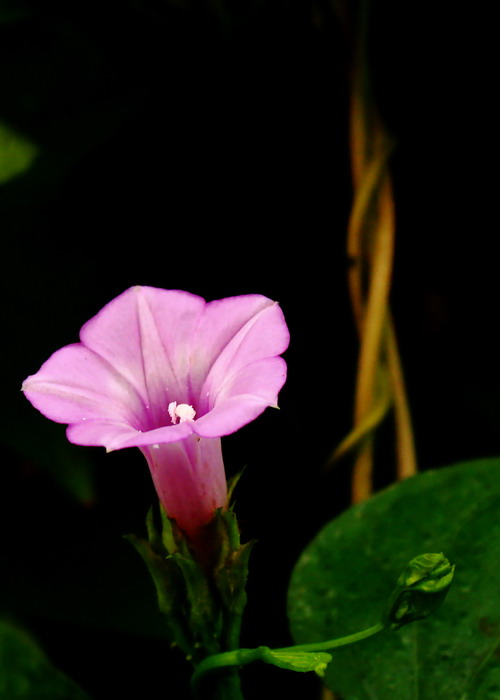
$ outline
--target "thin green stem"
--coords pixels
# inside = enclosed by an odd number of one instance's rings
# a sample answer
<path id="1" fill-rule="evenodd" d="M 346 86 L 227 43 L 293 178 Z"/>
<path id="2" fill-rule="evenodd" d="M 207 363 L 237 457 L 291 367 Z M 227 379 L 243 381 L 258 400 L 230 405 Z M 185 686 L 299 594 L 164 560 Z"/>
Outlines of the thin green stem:
<path id="1" fill-rule="evenodd" d="M 198 687 L 195 691 L 195 696 L 201 700 L 206 700 L 208 698 L 215 700 L 244 700 L 241 687 L 241 683 L 238 668 L 231 667 L 227 667 L 214 679 L 215 683 L 211 693 L 207 695 L 206 688 L 201 695 Z"/>
<path id="2" fill-rule="evenodd" d="M 385 628 L 385 624 L 379 623 L 359 632 L 336 639 L 318 643 L 317 642 L 276 649 L 274 651 L 284 652 L 285 651 L 308 651 L 312 652 L 321 651 L 327 651 L 352 644 L 372 636 L 380 632 Z"/>
<path id="3" fill-rule="evenodd" d="M 240 642 L 240 635 L 242 622 L 242 618 L 240 614 L 230 613 L 227 618 L 227 624 L 226 641 L 228 650 L 233 650 L 237 649 Z"/>
<path id="4" fill-rule="evenodd" d="M 202 681 L 207 673 L 219 670 L 231 670 L 233 673 L 225 678 L 220 690 L 224 691 L 224 686 L 232 686 L 233 695 L 226 695 L 233 700 L 238 700 L 243 697 L 241 694 L 241 687 L 238 688 L 240 695 L 236 694 L 236 690 L 234 679 L 234 670 L 230 667 L 241 666 L 261 658 L 262 653 L 260 647 L 256 649 L 240 649 L 209 656 L 204 659 L 199 663 L 194 672 L 191 680 L 191 684 L 194 696 L 201 700 L 204 696 L 201 692 L 201 687 Z M 239 685 L 239 676 L 237 679 Z M 228 682 L 227 678 L 232 680 Z"/>
<path id="5" fill-rule="evenodd" d="M 195 697 L 201 698 L 200 689 L 202 680 L 207 673 L 231 667 L 242 666 L 257 661 L 272 663 L 270 652 L 290 653 L 299 652 L 313 652 L 326 651 L 349 645 L 375 635 L 386 628 L 382 622 L 359 632 L 336 639 L 274 649 L 264 646 L 252 649 L 239 649 L 209 656 L 202 660 L 195 669 L 192 679 L 192 686 Z M 235 700 L 242 696 L 234 696 Z"/>

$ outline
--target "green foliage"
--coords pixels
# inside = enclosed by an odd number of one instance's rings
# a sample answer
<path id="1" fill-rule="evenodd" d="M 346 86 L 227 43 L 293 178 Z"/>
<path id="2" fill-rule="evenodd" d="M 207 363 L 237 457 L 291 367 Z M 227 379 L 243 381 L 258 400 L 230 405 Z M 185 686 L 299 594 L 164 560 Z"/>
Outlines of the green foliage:
<path id="1" fill-rule="evenodd" d="M 145 562 L 156 589 L 159 610 L 167 616 L 167 627 L 170 639 L 178 645 L 188 658 L 192 656 L 193 644 L 189 632 L 185 627 L 184 613 L 185 601 L 184 583 L 177 566 L 172 560 L 155 552 L 150 543 L 134 535 L 127 535 L 126 539 L 132 544 Z"/>
<path id="2" fill-rule="evenodd" d="M 306 672 L 315 671 L 318 675 L 323 676 L 328 663 L 332 660 L 331 654 L 324 652 L 310 652 L 287 650 L 278 650 L 266 649 L 263 654 L 262 660 L 266 662 L 287 670 L 291 670 L 301 672 Z"/>
<path id="3" fill-rule="evenodd" d="M 0 698 L 7 700 L 16 700 L 20 699 L 33 700 L 88 700 L 88 695 L 61 672 L 54 668 L 37 644 L 26 632 L 9 622 L 0 620 Z"/>
<path id="4" fill-rule="evenodd" d="M 7 125 L 0 121 L 0 184 L 5 183 L 17 175 L 21 174 L 30 167 L 37 153 L 36 147 L 28 140 L 12 130 Z"/>
<path id="5" fill-rule="evenodd" d="M 289 591 L 289 612 L 293 636 L 299 644 L 338 637 L 377 623 L 383 617 L 394 583 L 394 576 L 418 553 L 424 551 L 444 551 L 456 567 L 454 580 L 443 606 L 427 619 L 335 651 L 325 674 L 325 683 L 345 700 L 425 699 L 456 700 L 490 700 L 500 697 L 500 665 L 498 651 L 500 640 L 500 508 L 500 459 L 492 459 L 461 464 L 422 474 L 389 488 L 367 502 L 352 508 L 326 526 L 304 551 L 294 571 Z"/>
<path id="6" fill-rule="evenodd" d="M 242 545 L 236 517 L 232 510 L 220 509 L 217 513 L 215 524 L 218 546 L 218 560 L 214 569 L 214 581 L 223 602 L 225 609 L 229 614 L 240 620 L 242 616 L 247 602 L 246 587 L 249 559 L 255 541 L 251 541 Z"/>
<path id="7" fill-rule="evenodd" d="M 241 619 L 246 601 L 245 587 L 248 573 L 248 561 L 252 543 L 241 545 L 237 520 L 232 510 L 219 509 L 197 542 L 189 542 L 177 527 L 175 521 L 168 518 L 161 507 L 161 530 L 157 529 L 151 509 L 147 518 L 148 541 L 132 535 L 126 536 L 145 562 L 155 585 L 160 611 L 165 614 L 170 637 L 182 650 L 188 659 L 197 664 L 206 655 L 215 655 L 226 649 L 238 648 Z"/>
<path id="8" fill-rule="evenodd" d="M 394 630 L 408 623 L 428 617 L 440 606 L 446 596 L 453 579 L 455 568 L 442 553 L 426 553 L 412 559 L 399 578 L 390 603 L 386 621 Z"/>

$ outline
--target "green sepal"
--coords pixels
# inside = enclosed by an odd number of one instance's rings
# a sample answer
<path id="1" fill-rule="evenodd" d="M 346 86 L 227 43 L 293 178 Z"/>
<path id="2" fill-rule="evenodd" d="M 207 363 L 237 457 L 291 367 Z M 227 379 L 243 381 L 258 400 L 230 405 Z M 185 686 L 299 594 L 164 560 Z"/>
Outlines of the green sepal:
<path id="1" fill-rule="evenodd" d="M 169 518 L 163 506 L 160 503 L 160 512 L 162 528 L 161 535 L 162 544 L 168 554 L 173 554 L 180 550 L 187 549 L 186 541 L 182 533 L 178 527 L 175 520 Z"/>
<path id="2" fill-rule="evenodd" d="M 135 548 L 142 558 L 146 565 L 156 588 L 159 610 L 166 615 L 169 630 L 172 637 L 188 658 L 193 657 L 195 641 L 186 623 L 184 612 L 185 606 L 185 586 L 179 566 L 173 561 L 155 552 L 150 543 L 134 535 L 126 535 L 125 537 Z"/>
<path id="3" fill-rule="evenodd" d="M 160 533 L 155 525 L 153 510 L 149 510 L 146 521 L 148 541 L 131 534 L 126 537 L 134 546 L 144 560 L 155 585 L 159 608 L 167 619 L 167 624 L 173 638 L 189 660 L 196 662 L 200 655 L 213 654 L 221 650 L 218 641 L 221 625 L 219 612 L 206 573 L 188 546 L 186 539 L 177 527 L 175 521 L 169 519 L 161 508 L 161 520 L 162 528 Z"/>
<path id="4" fill-rule="evenodd" d="M 203 655 L 214 654 L 220 651 L 219 639 L 221 631 L 221 617 L 208 580 L 203 570 L 193 558 L 183 553 L 176 553 L 167 558 L 167 562 L 174 562 L 182 573 L 186 591 L 189 626 L 196 640 L 196 648 L 203 649 Z"/>
<path id="5" fill-rule="evenodd" d="M 230 478 L 227 483 L 227 489 L 228 493 L 227 498 L 227 508 L 232 510 L 232 504 L 234 492 L 242 476 L 246 469 L 245 465 L 241 470 Z"/>
<path id="6" fill-rule="evenodd" d="M 251 541 L 242 545 L 240 541 L 240 534 L 236 516 L 232 509 L 219 509 L 216 513 L 214 524 L 218 543 L 218 556 L 213 573 L 214 582 L 224 607 L 224 646 L 228 649 L 237 648 L 243 613 L 247 602 L 246 587 L 249 558 L 255 542 Z"/>
<path id="7" fill-rule="evenodd" d="M 188 659 L 197 664 L 203 657 L 238 647 L 242 615 L 246 602 L 245 588 L 248 572 L 248 561 L 253 542 L 241 545 L 237 519 L 232 510 L 219 509 L 195 542 L 188 540 L 177 526 L 175 520 L 169 518 L 160 506 L 161 520 L 161 530 L 156 525 L 153 510 L 149 511 L 146 522 L 148 542 L 133 535 L 127 537 L 142 557 L 146 564 L 155 584 L 160 611 L 166 615 L 168 625 L 173 637 Z"/>
<path id="8" fill-rule="evenodd" d="M 214 577 L 216 584 L 226 608 L 232 612 L 242 615 L 246 601 L 245 587 L 248 575 L 248 568 L 249 556 L 256 541 L 250 541 L 242 545 L 240 541 L 240 535 L 237 520 L 233 511 L 219 509 L 216 514 L 215 521 L 219 547 L 217 560 L 214 571 Z"/>
<path id="9" fill-rule="evenodd" d="M 248 575 L 248 567 L 250 554 L 256 542 L 253 540 L 242 545 L 227 558 L 222 566 L 218 567 L 215 572 L 216 583 L 226 608 L 233 613 L 241 615 L 243 614 L 247 599 L 245 588 Z"/>
<path id="10" fill-rule="evenodd" d="M 328 664 L 332 659 L 332 655 L 325 652 L 308 652 L 298 651 L 265 649 L 262 654 L 261 660 L 283 669 L 301 672 L 308 672 L 313 671 L 319 676 L 323 677 Z"/>
<path id="11" fill-rule="evenodd" d="M 153 551 L 162 556 L 166 556 L 169 552 L 164 545 L 162 534 L 159 533 L 154 521 L 154 512 L 152 506 L 147 513 L 146 522 L 148 541 Z"/>
<path id="12" fill-rule="evenodd" d="M 391 596 L 386 622 L 393 629 L 398 629 L 405 624 L 428 617 L 441 605 L 447 593 L 453 578 L 455 568 L 442 553 L 427 553 L 418 556 L 411 560 L 398 579 L 396 587 Z"/>
<path id="13" fill-rule="evenodd" d="M 147 515 L 146 522 L 148 540 L 150 544 L 155 552 L 164 556 L 175 553 L 179 551 L 187 552 L 188 550 L 185 538 L 183 534 L 178 527 L 175 520 L 169 518 L 163 506 L 159 503 L 159 508 L 161 529 L 158 530 L 155 520 L 154 508 L 150 508 Z"/>

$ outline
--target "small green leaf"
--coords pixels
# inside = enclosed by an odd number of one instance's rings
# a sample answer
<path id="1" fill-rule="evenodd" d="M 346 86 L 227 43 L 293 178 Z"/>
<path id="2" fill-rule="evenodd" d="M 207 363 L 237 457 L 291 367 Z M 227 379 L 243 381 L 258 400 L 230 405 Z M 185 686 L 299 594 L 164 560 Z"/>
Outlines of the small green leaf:
<path id="1" fill-rule="evenodd" d="M 453 583 L 441 607 L 424 620 L 335 651 L 324 680 L 330 688 L 347 700 L 406 700 L 438 698 L 442 700 L 490 700 L 500 697 L 500 675 L 498 671 L 498 654 L 500 647 L 500 516 L 500 458 L 466 463 L 424 473 L 393 486 L 366 502 L 350 509 L 324 528 L 302 554 L 293 574 L 289 591 L 289 613 L 293 636 L 299 644 L 346 635 L 380 621 L 386 610 L 396 575 L 420 552 L 445 552 L 456 567 Z"/>
<path id="2" fill-rule="evenodd" d="M 262 660 L 266 662 L 287 670 L 302 672 L 307 672 L 314 671 L 320 676 L 324 676 L 325 671 L 328 664 L 332 659 L 332 655 L 324 652 L 283 651 L 268 649 L 263 654 Z"/>
<path id="3" fill-rule="evenodd" d="M 0 698 L 7 700 L 89 700 L 89 696 L 64 674 L 53 666 L 34 640 L 23 630 L 10 622 L 0 620 Z"/>

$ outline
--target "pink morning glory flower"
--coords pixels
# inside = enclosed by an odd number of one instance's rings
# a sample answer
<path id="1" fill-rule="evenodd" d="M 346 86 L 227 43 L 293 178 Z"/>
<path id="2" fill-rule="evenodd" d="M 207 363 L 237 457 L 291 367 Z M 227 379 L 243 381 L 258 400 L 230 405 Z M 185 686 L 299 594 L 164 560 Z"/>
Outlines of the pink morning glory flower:
<path id="1" fill-rule="evenodd" d="M 289 333 L 278 304 L 260 294 L 232 297 L 206 303 L 201 297 L 182 291 L 136 286 L 127 290 L 108 304 L 81 329 L 80 342 L 61 348 L 47 360 L 36 374 L 28 377 L 23 384 L 23 391 L 32 404 L 48 418 L 67 425 L 68 440 L 79 445 L 104 446 L 109 451 L 137 445 L 146 457 L 159 498 L 168 513 L 188 535 L 192 535 L 212 518 L 214 509 L 226 506 L 227 493 L 220 437 L 232 433 L 255 418 L 269 406 L 276 405 L 278 393 L 286 379 L 286 363 L 280 356 L 288 345 Z"/>

